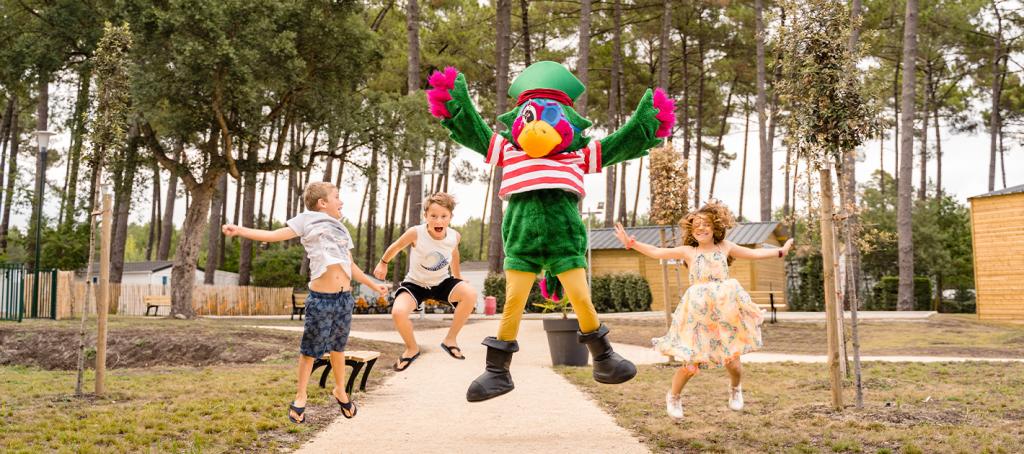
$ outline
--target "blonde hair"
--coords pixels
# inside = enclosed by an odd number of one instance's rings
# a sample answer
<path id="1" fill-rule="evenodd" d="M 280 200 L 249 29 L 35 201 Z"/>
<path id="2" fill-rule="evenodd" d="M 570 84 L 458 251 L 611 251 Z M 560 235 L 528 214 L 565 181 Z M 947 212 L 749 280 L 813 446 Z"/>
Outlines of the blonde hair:
<path id="1" fill-rule="evenodd" d="M 696 247 L 700 244 L 693 235 L 693 221 L 700 217 L 705 217 L 712 227 L 713 240 L 716 245 L 725 239 L 728 230 L 735 226 L 735 220 L 729 209 L 723 204 L 715 199 L 707 203 L 700 209 L 687 213 L 680 222 L 683 244 Z"/>
<path id="2" fill-rule="evenodd" d="M 312 182 L 307 185 L 303 192 L 302 197 L 305 206 L 308 210 L 317 211 L 318 207 L 317 204 L 320 199 L 327 199 L 332 190 L 337 190 L 336 186 L 329 182 Z"/>
<path id="3" fill-rule="evenodd" d="M 451 212 L 453 212 L 456 204 L 455 198 L 450 194 L 442 192 L 438 192 L 430 195 L 423 203 L 423 210 L 425 214 L 431 204 L 436 204 L 447 209 Z"/>

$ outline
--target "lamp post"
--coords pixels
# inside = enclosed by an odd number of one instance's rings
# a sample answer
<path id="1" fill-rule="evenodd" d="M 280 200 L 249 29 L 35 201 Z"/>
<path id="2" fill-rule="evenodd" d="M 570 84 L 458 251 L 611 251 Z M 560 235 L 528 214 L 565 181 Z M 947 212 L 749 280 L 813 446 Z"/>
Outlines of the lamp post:
<path id="1" fill-rule="evenodd" d="M 587 230 L 587 276 L 588 288 L 592 287 L 592 265 L 591 232 L 591 225 L 590 216 L 594 214 L 599 214 L 603 213 L 604 206 L 604 202 L 598 202 L 596 210 L 589 210 L 581 213 L 586 220 Z"/>
<path id="2" fill-rule="evenodd" d="M 32 317 L 38 316 L 39 291 L 39 276 L 41 249 L 42 198 L 44 188 L 46 179 L 45 175 L 47 151 L 50 137 L 57 134 L 51 131 L 39 130 L 34 133 L 38 147 L 37 172 L 37 182 L 35 194 L 36 212 L 35 239 L 35 258 L 33 266 L 33 298 Z"/>

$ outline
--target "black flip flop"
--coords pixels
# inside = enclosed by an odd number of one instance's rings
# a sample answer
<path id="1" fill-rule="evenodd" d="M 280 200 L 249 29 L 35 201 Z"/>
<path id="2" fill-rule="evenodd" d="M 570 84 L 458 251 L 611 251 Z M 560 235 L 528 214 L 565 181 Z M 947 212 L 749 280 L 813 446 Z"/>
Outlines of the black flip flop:
<path id="1" fill-rule="evenodd" d="M 357 413 L 358 409 L 355 403 L 349 395 L 349 402 L 345 403 L 341 402 L 339 398 L 332 393 L 332 397 L 336 400 L 342 410 L 342 415 L 347 419 L 351 419 L 355 417 Z"/>
<path id="2" fill-rule="evenodd" d="M 460 360 L 465 360 L 465 356 L 462 353 L 461 349 L 457 346 L 449 346 L 441 342 L 441 348 L 453 358 Z M 460 356 L 455 355 L 452 350 L 457 350 Z"/>
<path id="3" fill-rule="evenodd" d="M 394 370 L 401 372 L 407 370 L 411 365 L 413 361 L 414 361 L 420 356 L 421 352 L 420 352 L 408 358 L 400 356 L 399 362 L 394 366 Z M 404 367 L 400 368 L 399 367 L 402 363 L 406 363 Z"/>
<path id="4" fill-rule="evenodd" d="M 289 408 L 290 412 L 288 414 L 289 419 L 292 423 L 301 424 L 305 422 L 304 413 L 305 407 L 299 407 L 295 406 L 294 401 L 289 404 Z M 303 419 L 298 419 L 294 418 L 291 414 L 292 410 Z"/>

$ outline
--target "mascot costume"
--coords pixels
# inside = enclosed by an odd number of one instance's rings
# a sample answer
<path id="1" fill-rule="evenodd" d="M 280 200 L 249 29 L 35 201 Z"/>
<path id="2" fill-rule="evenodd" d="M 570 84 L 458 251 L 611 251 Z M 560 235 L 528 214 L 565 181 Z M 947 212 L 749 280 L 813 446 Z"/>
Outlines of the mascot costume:
<path id="1" fill-rule="evenodd" d="M 599 173 L 602 168 L 643 156 L 670 134 L 675 119 L 673 102 L 659 89 L 646 91 L 637 108 L 624 126 L 601 140 L 592 139 L 584 134 L 591 123 L 571 107 L 586 87 L 567 69 L 556 62 L 542 61 L 529 66 L 511 84 L 508 93 L 517 103 L 513 110 L 497 118 L 509 128 L 496 134 L 483 120 L 470 99 L 464 75 L 450 67 L 431 75 L 427 95 L 432 115 L 439 118 L 453 140 L 484 156 L 487 163 L 504 168 L 498 195 L 508 203 L 501 228 L 505 254 L 506 300 L 497 337 L 486 337 L 483 343 L 487 348 L 485 372 L 473 381 L 467 392 L 467 400 L 473 402 L 486 400 L 507 393 L 514 388 L 509 368 L 513 354 L 518 350 L 517 333 L 529 292 L 541 271 L 558 278 L 577 315 L 580 327 L 578 341 L 587 345 L 593 359 L 593 378 L 600 383 L 617 384 L 633 378 L 636 373 L 635 365 L 613 351 L 606 326 L 600 323 L 592 303 L 585 273 L 588 237 L 577 206 L 584 195 L 583 174 Z"/>

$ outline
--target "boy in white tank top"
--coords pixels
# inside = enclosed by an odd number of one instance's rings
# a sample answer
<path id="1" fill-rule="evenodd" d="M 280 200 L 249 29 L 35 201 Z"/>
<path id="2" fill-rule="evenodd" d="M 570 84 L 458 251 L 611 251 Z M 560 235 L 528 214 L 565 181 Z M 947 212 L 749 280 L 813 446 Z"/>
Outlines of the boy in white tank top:
<path id="1" fill-rule="evenodd" d="M 408 273 L 396 291 L 392 314 L 396 329 L 400 334 L 406 347 L 394 369 L 403 372 L 421 354 L 413 333 L 413 326 L 409 317 L 410 313 L 429 299 L 450 303 L 456 308 L 452 324 L 446 337 L 441 343 L 441 348 L 455 359 L 465 359 L 457 343 L 458 334 L 468 318 L 476 302 L 477 296 L 476 290 L 461 278 L 458 245 L 461 238 L 460 234 L 449 227 L 455 202 L 451 195 L 444 193 L 436 193 L 424 200 L 424 223 L 408 229 L 401 237 L 387 248 L 374 270 L 374 276 L 381 280 L 386 277 L 389 262 L 401 251 L 411 245 Z"/>

